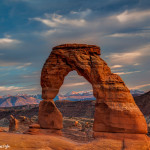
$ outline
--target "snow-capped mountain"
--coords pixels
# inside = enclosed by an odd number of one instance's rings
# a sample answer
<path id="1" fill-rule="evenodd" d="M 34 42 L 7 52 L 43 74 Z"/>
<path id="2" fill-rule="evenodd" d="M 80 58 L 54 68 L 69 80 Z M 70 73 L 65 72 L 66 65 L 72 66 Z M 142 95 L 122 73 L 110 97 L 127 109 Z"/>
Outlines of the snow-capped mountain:
<path id="1" fill-rule="evenodd" d="M 130 92 L 133 96 L 137 96 L 141 95 L 145 93 L 144 91 L 136 90 L 130 90 Z"/>
<path id="2" fill-rule="evenodd" d="M 79 101 L 84 100 L 95 100 L 95 97 L 93 95 L 93 91 L 80 91 L 78 92 L 73 91 L 69 92 L 65 94 L 59 94 L 58 96 L 59 100 L 67 100 L 74 101 L 78 101 L 81 100 Z"/>

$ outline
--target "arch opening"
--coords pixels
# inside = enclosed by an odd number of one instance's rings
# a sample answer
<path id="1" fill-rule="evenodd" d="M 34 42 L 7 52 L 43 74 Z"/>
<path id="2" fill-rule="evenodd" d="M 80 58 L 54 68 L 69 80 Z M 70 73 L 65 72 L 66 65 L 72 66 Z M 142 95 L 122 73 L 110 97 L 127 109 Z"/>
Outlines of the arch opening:
<path id="1" fill-rule="evenodd" d="M 64 79 L 64 81 L 62 85 L 59 90 L 59 92 L 55 98 L 55 100 L 68 100 L 73 101 L 90 100 L 95 100 L 95 97 L 93 95 L 93 90 L 92 86 L 83 76 L 79 75 L 78 74 L 75 70 L 70 72 L 69 72 L 67 76 Z"/>

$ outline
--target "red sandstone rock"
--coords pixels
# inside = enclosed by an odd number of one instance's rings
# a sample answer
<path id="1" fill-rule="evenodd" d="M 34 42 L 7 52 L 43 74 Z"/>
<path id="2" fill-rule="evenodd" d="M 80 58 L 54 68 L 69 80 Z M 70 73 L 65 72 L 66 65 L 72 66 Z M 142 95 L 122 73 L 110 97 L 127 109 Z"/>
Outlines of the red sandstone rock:
<path id="1" fill-rule="evenodd" d="M 30 127 L 28 128 L 33 128 L 40 129 L 40 125 L 38 124 L 33 124 L 28 126 Z"/>
<path id="2" fill-rule="evenodd" d="M 44 100 L 40 102 L 39 109 L 39 123 L 41 128 L 48 129 L 62 129 L 63 127 L 62 120 L 63 122 L 62 117 L 62 115 L 55 105 L 55 103 L 53 101 L 49 100 Z"/>
<path id="3" fill-rule="evenodd" d="M 147 141 L 143 141 L 136 139 L 129 139 L 129 138 L 124 140 L 120 139 L 116 140 L 111 138 L 103 138 L 97 139 L 91 142 L 85 143 L 75 142 L 67 138 L 58 136 L 54 136 L 38 135 L 31 135 L 33 136 L 26 134 L 18 134 L 10 133 L 12 134 L 5 132 L 6 133 L 1 132 L 0 135 L 0 140 L 3 146 L 3 143 L 10 146 L 8 149 L 13 150 L 43 150 L 41 149 L 46 150 L 149 150 L 150 148 L 148 145 L 148 142 L 150 145 L 150 142 L 148 138 L 147 137 Z"/>
<path id="4" fill-rule="evenodd" d="M 62 133 L 61 130 L 51 129 L 42 129 L 32 128 L 28 128 L 30 129 L 26 132 L 25 133 L 25 134 L 38 135 L 57 135 L 55 136 L 60 135 L 61 137 Z"/>
<path id="5" fill-rule="evenodd" d="M 14 116 L 10 115 L 10 119 L 9 122 L 10 120 L 9 128 L 9 132 L 16 131 L 18 130 L 18 126 L 19 122 Z"/>
<path id="6" fill-rule="evenodd" d="M 24 132 L 24 134 L 39 135 L 53 135 L 51 134 L 56 135 L 62 135 L 62 134 L 61 130 L 57 129 L 42 129 L 39 124 L 33 124 L 31 125 L 30 125 L 28 130 Z"/>
<path id="7" fill-rule="evenodd" d="M 93 93 L 96 98 L 95 114 L 94 121 L 94 125 L 93 130 L 97 132 L 107 132 L 138 133 L 147 134 L 147 127 L 146 122 L 143 115 L 135 103 L 131 94 L 129 90 L 121 78 L 117 74 L 113 74 L 110 69 L 107 65 L 105 61 L 99 57 L 100 53 L 100 48 L 96 46 L 92 45 L 80 44 L 65 44 L 58 46 L 54 47 L 50 55 L 46 61 L 43 67 L 41 76 L 42 96 L 44 100 L 40 105 L 39 114 L 39 123 L 42 128 L 50 128 L 61 129 L 62 127 L 60 124 L 62 120 L 62 117 L 56 107 L 51 100 L 57 95 L 66 75 L 71 71 L 75 70 L 88 81 L 92 84 L 93 89 Z M 45 101 L 48 100 L 48 103 Z"/>
<path id="8" fill-rule="evenodd" d="M 6 132 L 6 130 L 1 127 L 0 128 L 0 132 Z"/>
<path id="9" fill-rule="evenodd" d="M 125 150 L 149 150 L 150 146 L 149 148 L 150 145 L 149 144 L 149 137 L 147 135 L 141 134 L 136 134 L 120 133 L 116 133 L 100 132 L 94 132 L 94 137 L 107 140 L 107 141 L 112 140 L 122 141 L 122 149 Z"/>

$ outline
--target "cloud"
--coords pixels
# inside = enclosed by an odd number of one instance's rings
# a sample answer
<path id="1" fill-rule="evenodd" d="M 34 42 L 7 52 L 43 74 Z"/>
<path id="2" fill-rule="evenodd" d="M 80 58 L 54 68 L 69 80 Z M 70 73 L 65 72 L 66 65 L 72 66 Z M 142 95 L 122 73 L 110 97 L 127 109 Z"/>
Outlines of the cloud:
<path id="1" fill-rule="evenodd" d="M 139 66 L 141 64 L 138 63 L 136 63 L 132 65 L 136 66 Z"/>
<path id="2" fill-rule="evenodd" d="M 18 90 L 19 88 L 20 87 L 10 86 L 8 87 L 4 86 L 0 86 L 0 91 L 5 91 L 14 90 Z"/>
<path id="3" fill-rule="evenodd" d="M 145 84 L 132 87 L 129 87 L 129 89 L 139 89 L 150 86 L 150 82 L 149 84 Z"/>
<path id="4" fill-rule="evenodd" d="M 63 14 L 59 13 L 51 13 L 49 14 L 45 13 L 44 16 L 40 17 L 38 16 L 30 19 L 30 20 L 39 22 L 41 23 L 47 27 L 40 31 L 35 32 L 41 36 L 46 38 L 48 39 L 45 40 L 50 41 L 54 44 L 61 43 L 65 43 L 66 41 L 69 43 L 74 42 L 78 43 L 99 44 L 103 44 L 104 46 L 108 45 L 108 47 L 114 46 L 112 43 L 116 42 L 116 39 L 121 37 L 125 38 L 132 37 L 133 42 L 128 39 L 125 41 L 121 41 L 121 39 L 119 39 L 119 43 L 118 44 L 116 43 L 115 46 L 119 45 L 121 46 L 127 42 L 126 47 L 130 47 L 130 45 L 133 45 L 135 41 L 136 43 L 137 36 L 149 38 L 150 37 L 150 33 L 142 31 L 134 32 L 133 30 L 131 34 L 131 28 L 135 28 L 135 24 L 130 25 L 130 21 L 128 26 L 120 23 L 117 18 L 118 14 L 118 12 L 116 12 L 112 14 L 108 14 L 105 16 L 103 16 L 99 14 L 94 10 L 87 8 L 85 10 L 81 11 L 80 10 L 76 11 L 73 10 L 68 13 Z M 138 23 L 136 26 L 138 25 L 138 28 L 143 27 L 143 23 Z M 108 39 L 108 37 L 113 37 L 114 42 L 112 39 Z M 128 10 L 128 12 L 132 12 L 136 10 L 134 10 Z M 139 43 L 136 44 L 139 45 Z"/>
<path id="5" fill-rule="evenodd" d="M 135 37 L 150 37 L 150 32 L 142 32 L 140 33 L 116 33 L 105 36 L 107 37 L 120 38 L 124 38 Z"/>
<path id="6" fill-rule="evenodd" d="M 14 66 L 18 64 L 17 62 L 5 61 L 0 60 L 0 67 L 1 67 Z"/>
<path id="7" fill-rule="evenodd" d="M 24 63 L 24 64 L 17 62 L 4 61 L 0 61 L 0 67 L 11 67 L 12 66 L 17 68 L 15 69 L 19 69 L 32 65 L 32 63 Z M 14 69 L 14 68 L 13 67 L 13 69 Z"/>
<path id="8" fill-rule="evenodd" d="M 125 75 L 130 74 L 141 72 L 142 71 L 133 71 L 129 72 L 116 72 L 115 74 L 121 75 Z"/>
<path id="9" fill-rule="evenodd" d="M 128 50 L 128 52 L 116 53 L 112 53 L 106 56 L 105 57 L 109 59 L 111 63 L 117 63 L 121 64 L 132 65 L 136 66 L 140 64 L 138 61 L 143 61 L 145 58 L 146 57 L 150 56 L 150 44 L 148 43 L 147 45 L 143 45 L 137 48 L 135 47 L 131 49 Z"/>
<path id="10" fill-rule="evenodd" d="M 33 63 L 26 63 L 22 65 L 16 67 L 16 69 L 21 69 L 25 67 L 29 66 Z"/>
<path id="11" fill-rule="evenodd" d="M 94 26 L 93 27 L 89 24 L 89 17 L 87 16 L 93 15 L 93 13 L 91 9 L 86 9 L 82 11 L 70 11 L 70 13 L 64 14 L 66 15 L 62 14 L 53 13 L 51 14 L 45 13 L 43 17 L 39 17 L 29 18 L 29 20 L 36 21 L 40 22 L 47 27 L 47 29 L 40 31 L 34 33 L 43 37 L 50 38 L 53 36 L 53 37 L 51 40 L 53 39 L 54 41 L 58 40 L 62 40 L 66 41 L 66 39 L 70 41 L 68 42 L 73 42 L 71 41 L 73 37 L 78 36 L 78 41 L 80 40 L 79 37 L 82 35 L 82 40 L 88 38 L 92 36 L 86 36 L 88 33 L 89 35 L 91 30 L 90 27 L 94 28 Z M 94 24 L 94 22 L 93 21 L 93 26 Z M 63 40 L 62 38 L 63 35 Z M 81 34 L 83 33 L 83 35 Z"/>
<path id="12" fill-rule="evenodd" d="M 0 92 L 5 91 L 14 91 L 12 92 L 17 91 L 25 91 L 36 90 L 38 89 L 32 88 L 28 89 L 27 87 L 27 89 L 23 87 L 9 86 L 0 86 Z"/>
<path id="13" fill-rule="evenodd" d="M 78 83 L 71 83 L 65 84 L 62 86 L 69 87 L 80 86 L 85 85 L 90 83 L 86 82 L 80 82 Z"/>
<path id="14" fill-rule="evenodd" d="M 0 44 L 6 44 L 15 43 L 19 43 L 19 41 L 14 39 L 6 38 L 1 38 L 0 40 Z"/>
<path id="15" fill-rule="evenodd" d="M 29 93 L 27 94 L 36 93 L 40 93 L 38 92 L 42 89 L 38 88 L 40 87 L 34 86 L 29 87 L 31 86 L 0 86 L 0 95 L 6 95 L 10 94 L 13 95 L 21 93 L 19 94 Z"/>
<path id="16" fill-rule="evenodd" d="M 137 58 L 138 59 L 142 54 L 141 53 L 137 51 L 138 52 L 134 51 L 136 52 L 132 52 L 120 53 L 113 53 L 108 56 L 105 57 L 107 57 L 112 60 L 111 61 L 111 62 L 115 62 L 119 63 L 120 62 L 126 64 L 131 64 L 135 62 Z"/>
<path id="17" fill-rule="evenodd" d="M 85 18 L 86 17 L 92 13 L 92 10 L 88 8 L 89 9 L 87 9 L 83 11 L 71 11 L 70 14 L 77 15 L 81 18 Z"/>
<path id="18" fill-rule="evenodd" d="M 28 75 L 23 75 L 23 78 L 28 78 L 29 80 L 29 78 L 33 79 L 37 78 L 40 79 L 40 72 L 37 73 L 33 72 L 32 74 Z"/>
<path id="19" fill-rule="evenodd" d="M 110 69 L 121 68 L 123 67 L 123 65 L 114 65 L 110 67 L 112 68 Z"/>
<path id="20" fill-rule="evenodd" d="M 79 27 L 84 26 L 86 22 L 84 19 L 72 19 L 64 17 L 61 15 L 56 14 L 52 14 L 48 15 L 50 14 L 45 14 L 47 18 L 46 19 L 37 17 L 35 18 L 29 19 L 32 20 L 38 21 L 44 24 L 49 27 L 58 27 L 62 25 L 76 26 Z"/>
<path id="21" fill-rule="evenodd" d="M 149 56 L 150 54 L 150 43 L 146 44 L 148 45 L 143 45 L 138 48 L 137 51 L 141 52 L 143 56 Z"/>
<path id="22" fill-rule="evenodd" d="M 102 16 L 99 14 L 97 14 L 94 10 L 87 8 L 85 10 L 81 11 L 73 11 L 75 10 L 70 11 L 70 13 L 61 14 L 55 13 L 51 13 L 49 14 L 45 13 L 43 17 L 38 17 L 30 18 L 30 20 L 41 22 L 43 24 L 49 28 L 44 28 L 43 30 L 35 32 L 37 33 L 48 40 L 55 44 L 57 40 L 61 43 L 63 43 L 66 41 L 71 43 L 72 42 L 81 42 L 88 43 L 92 44 L 92 43 L 96 44 L 103 43 L 101 44 L 106 45 L 105 43 L 109 44 L 110 46 L 112 41 L 108 41 L 110 40 L 105 38 L 110 37 L 116 38 L 125 37 L 136 37 L 137 39 L 137 36 L 149 38 L 150 34 L 150 33 L 138 31 L 140 32 L 137 33 L 132 32 L 131 34 L 130 28 L 135 28 L 135 23 L 134 26 L 130 26 L 123 25 L 119 22 L 117 18 L 118 14 L 117 11 L 114 16 L 114 14 L 110 14 L 106 16 Z M 120 45 L 124 42 L 119 39 Z M 138 27 L 140 27 L 140 23 L 139 25 L 138 23 Z M 128 11 L 128 12 L 132 12 L 133 10 L 132 11 Z M 141 27 L 143 27 L 142 23 Z M 115 44 L 115 45 L 119 45 L 119 44 Z M 131 45 L 127 45 L 125 46 L 129 46 Z"/>
<path id="23" fill-rule="evenodd" d="M 21 43 L 21 41 L 15 39 L 7 38 L 0 38 L 0 49 L 11 47 Z"/>
<path id="24" fill-rule="evenodd" d="M 117 20 L 121 23 L 126 23 L 131 22 L 142 21 L 142 20 L 150 18 L 150 10 L 139 11 L 135 10 L 136 11 L 129 11 L 127 10 L 122 13 L 116 16 Z"/>
<path id="25" fill-rule="evenodd" d="M 65 43 L 83 43 L 100 45 L 102 50 L 102 59 L 105 55 L 110 56 L 106 61 L 115 70 L 112 72 L 117 72 L 122 73 L 125 82 L 132 84 L 141 82 L 141 80 L 149 81 L 149 77 L 145 72 L 149 69 L 147 64 L 150 63 L 149 59 L 150 45 L 148 45 L 150 38 L 149 32 L 150 26 L 149 21 L 148 10 L 141 8 L 137 1 L 126 1 L 110 0 L 102 2 L 98 1 L 91 2 L 91 1 L 79 1 L 74 2 L 66 0 L 61 1 L 59 0 L 51 1 L 47 0 L 44 2 L 41 0 L 6 0 L 5 4 L 0 7 L 5 8 L 0 10 L 3 17 L 2 16 L 3 26 L 0 30 L 5 39 L 20 40 L 24 42 L 18 46 L 18 44 L 9 43 L 9 52 L 4 49 L 0 52 L 4 55 L 0 55 L 0 66 L 11 66 L 6 68 L 10 68 L 9 75 L 4 78 L 1 78 L 1 85 L 13 85 L 22 86 L 29 83 L 39 83 L 41 82 L 33 77 L 31 73 L 33 71 L 40 71 L 53 46 Z M 145 73 L 142 77 L 142 79 L 139 79 L 142 73 L 137 73 L 135 78 L 124 74 L 129 74 L 136 69 Z M 67 78 L 67 84 L 71 84 L 63 90 L 70 90 L 72 81 L 75 82 L 73 78 Z M 22 69 L 27 62 L 34 64 L 27 68 L 27 73 Z M 78 80 L 79 86 L 75 86 L 76 90 L 84 88 L 81 84 L 79 77 Z M 4 70 L 4 67 L 1 67 L 1 74 L 3 74 Z M 4 35 L 11 33 L 13 37 Z M 125 66 L 122 68 L 116 65 Z M 145 1 L 140 3 L 145 5 Z M 13 44 L 17 47 L 12 48 Z M 84 87 L 88 88 L 87 83 Z M 14 3 L 13 1 L 18 1 L 18 3 Z M 140 64 L 140 66 L 134 65 L 135 64 Z M 8 19 L 4 19 L 6 15 Z M 28 18 L 32 18 L 29 21 Z"/>

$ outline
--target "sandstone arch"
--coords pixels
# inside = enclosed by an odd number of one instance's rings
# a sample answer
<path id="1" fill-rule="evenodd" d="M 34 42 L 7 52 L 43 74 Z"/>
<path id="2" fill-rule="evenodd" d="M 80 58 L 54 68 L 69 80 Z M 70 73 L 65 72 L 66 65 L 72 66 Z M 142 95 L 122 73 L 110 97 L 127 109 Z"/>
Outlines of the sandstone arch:
<path id="1" fill-rule="evenodd" d="M 96 98 L 95 112 L 93 129 L 95 133 L 100 132 L 106 132 L 129 133 L 140 133 L 147 134 L 147 127 L 146 122 L 143 115 L 139 109 L 136 105 L 130 92 L 123 81 L 118 75 L 111 73 L 111 71 L 104 60 L 99 57 L 100 53 L 100 49 L 98 46 L 82 44 L 65 44 L 54 47 L 50 55 L 46 61 L 43 67 L 41 75 L 42 96 L 43 100 L 40 104 L 39 109 L 39 123 L 41 128 L 56 130 L 62 129 L 62 115 L 56 107 L 52 99 L 57 95 L 66 75 L 71 71 L 76 70 L 78 74 L 82 76 L 88 80 L 92 85 L 93 89 L 93 93 Z"/>

